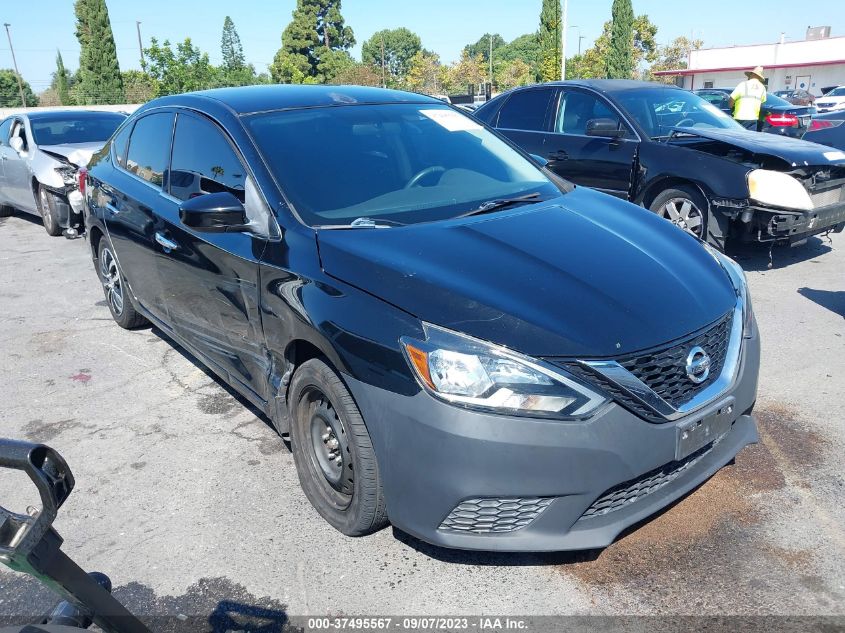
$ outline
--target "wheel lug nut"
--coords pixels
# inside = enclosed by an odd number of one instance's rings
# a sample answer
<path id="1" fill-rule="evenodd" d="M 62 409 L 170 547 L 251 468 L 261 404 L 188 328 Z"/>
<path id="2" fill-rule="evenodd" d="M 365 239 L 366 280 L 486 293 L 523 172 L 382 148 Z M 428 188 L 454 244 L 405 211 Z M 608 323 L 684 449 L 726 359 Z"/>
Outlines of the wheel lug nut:
<path id="1" fill-rule="evenodd" d="M 323 442 L 328 442 L 328 441 L 330 437 L 330 433 L 326 432 L 328 433 L 323 434 L 321 439 L 322 439 Z"/>

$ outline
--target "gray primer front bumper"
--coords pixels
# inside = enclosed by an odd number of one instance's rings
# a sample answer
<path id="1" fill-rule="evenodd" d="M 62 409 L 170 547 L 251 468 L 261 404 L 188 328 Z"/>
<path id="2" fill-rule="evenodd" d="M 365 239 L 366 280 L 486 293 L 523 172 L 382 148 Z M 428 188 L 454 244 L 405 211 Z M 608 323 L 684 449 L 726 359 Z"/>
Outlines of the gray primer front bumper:
<path id="1" fill-rule="evenodd" d="M 361 410 L 371 436 L 382 475 L 389 517 L 394 526 L 432 544 L 451 548 L 508 551 L 559 551 L 607 547 L 626 527 L 639 522 L 701 484 L 731 460 L 744 447 L 759 440 L 752 416 L 739 414 L 750 410 L 755 403 L 760 351 L 758 338 L 745 341 L 742 364 L 734 387 L 711 405 L 684 419 L 663 424 L 648 423 L 614 403 L 586 422 L 566 422 L 485 414 L 449 405 L 423 392 L 408 398 L 343 376 Z M 732 400 L 738 417 L 727 435 L 698 462 L 669 484 L 613 513 L 578 521 L 586 509 L 607 490 L 675 460 L 677 425 L 725 405 Z M 554 502 L 528 526 L 512 532 L 485 534 L 461 533 L 438 530 L 438 526 L 462 500 L 486 497 L 552 497 Z"/>

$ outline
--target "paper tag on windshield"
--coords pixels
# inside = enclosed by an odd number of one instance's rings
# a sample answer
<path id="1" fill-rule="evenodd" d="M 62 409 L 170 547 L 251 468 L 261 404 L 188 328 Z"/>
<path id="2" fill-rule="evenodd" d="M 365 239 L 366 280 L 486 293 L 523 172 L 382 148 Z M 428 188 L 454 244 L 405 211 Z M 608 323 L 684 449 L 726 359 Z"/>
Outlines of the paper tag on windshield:
<path id="1" fill-rule="evenodd" d="M 445 109 L 432 109 L 428 110 L 421 110 L 420 113 L 437 123 L 449 131 L 469 131 L 482 129 L 482 126 L 467 116 L 462 115 L 454 111 Z"/>
<path id="2" fill-rule="evenodd" d="M 839 151 L 833 152 L 825 152 L 824 154 L 825 158 L 832 162 L 832 161 L 845 160 L 845 152 Z"/>

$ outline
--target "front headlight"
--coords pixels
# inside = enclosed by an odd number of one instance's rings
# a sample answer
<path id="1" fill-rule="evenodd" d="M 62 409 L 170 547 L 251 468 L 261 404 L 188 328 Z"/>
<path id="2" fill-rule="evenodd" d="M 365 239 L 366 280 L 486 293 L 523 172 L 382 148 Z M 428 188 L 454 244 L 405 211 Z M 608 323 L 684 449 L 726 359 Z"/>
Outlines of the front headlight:
<path id="1" fill-rule="evenodd" d="M 570 419 L 586 417 L 607 401 L 605 397 L 577 381 L 558 368 L 498 346 L 430 324 L 424 323 L 425 341 L 403 336 L 400 342 L 415 376 L 421 385 L 433 395 L 450 403 L 499 413 Z"/>
<path id="2" fill-rule="evenodd" d="M 66 186 L 73 185 L 77 183 L 77 168 L 69 165 L 63 165 L 54 169 L 59 174 L 63 181 Z"/>
<path id="3" fill-rule="evenodd" d="M 807 191 L 798 180 L 787 174 L 770 170 L 758 169 L 750 172 L 747 178 L 750 198 L 761 203 L 783 208 L 803 210 L 810 210 L 814 208 L 812 201 Z"/>
<path id="4" fill-rule="evenodd" d="M 741 266 L 734 260 L 709 245 L 705 244 L 705 247 L 728 275 L 736 292 L 738 299 L 742 301 L 743 311 L 743 334 L 744 338 L 750 338 L 753 334 L 753 313 L 751 299 L 747 281 L 747 277 Z"/>

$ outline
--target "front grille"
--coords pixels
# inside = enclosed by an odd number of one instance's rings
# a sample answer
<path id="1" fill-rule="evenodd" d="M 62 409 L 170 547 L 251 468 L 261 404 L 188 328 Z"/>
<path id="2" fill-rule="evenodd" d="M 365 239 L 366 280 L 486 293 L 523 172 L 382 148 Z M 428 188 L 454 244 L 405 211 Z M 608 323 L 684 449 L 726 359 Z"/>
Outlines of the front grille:
<path id="1" fill-rule="evenodd" d="M 673 461 L 661 467 L 651 471 L 637 478 L 618 485 L 608 490 L 584 512 L 579 521 L 608 514 L 620 510 L 642 498 L 655 492 L 673 481 L 700 461 L 712 449 L 716 442 L 712 442 L 681 460 Z"/>
<path id="2" fill-rule="evenodd" d="M 810 195 L 814 208 L 818 209 L 845 201 L 845 186 L 838 186 L 824 190 L 811 192 Z"/>
<path id="3" fill-rule="evenodd" d="M 724 366 L 730 339 L 733 310 L 713 325 L 698 335 L 670 347 L 647 353 L 619 359 L 620 364 L 676 409 L 685 404 L 718 379 Z M 710 373 L 704 382 L 697 384 L 690 380 L 686 372 L 687 357 L 691 349 L 697 346 L 701 347 L 710 356 L 711 362 Z"/>
<path id="4" fill-rule="evenodd" d="M 454 508 L 437 529 L 444 531 L 482 534 L 489 533 L 506 533 L 524 528 L 537 518 L 552 502 L 552 498 L 529 497 L 531 498 L 477 498 L 464 501 Z"/>

